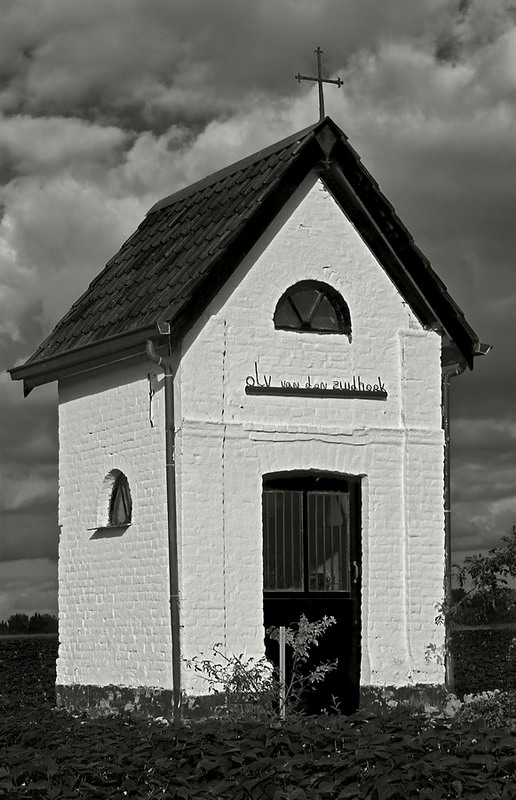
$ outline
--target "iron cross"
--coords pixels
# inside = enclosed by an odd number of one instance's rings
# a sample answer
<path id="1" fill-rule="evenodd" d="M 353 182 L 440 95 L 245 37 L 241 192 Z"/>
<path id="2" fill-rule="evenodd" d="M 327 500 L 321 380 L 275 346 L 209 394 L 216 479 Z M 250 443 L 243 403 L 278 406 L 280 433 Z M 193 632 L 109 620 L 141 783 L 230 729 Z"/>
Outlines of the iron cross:
<path id="1" fill-rule="evenodd" d="M 337 85 L 338 88 L 343 85 L 343 81 L 339 78 L 335 79 L 324 79 L 322 76 L 322 72 L 321 57 L 323 53 L 319 46 L 314 52 L 317 54 L 317 77 L 311 77 L 298 74 L 294 76 L 300 83 L 303 80 L 313 81 L 318 83 L 319 99 L 319 105 L 320 119 L 322 120 L 325 116 L 323 88 L 323 83 L 329 83 Z"/>

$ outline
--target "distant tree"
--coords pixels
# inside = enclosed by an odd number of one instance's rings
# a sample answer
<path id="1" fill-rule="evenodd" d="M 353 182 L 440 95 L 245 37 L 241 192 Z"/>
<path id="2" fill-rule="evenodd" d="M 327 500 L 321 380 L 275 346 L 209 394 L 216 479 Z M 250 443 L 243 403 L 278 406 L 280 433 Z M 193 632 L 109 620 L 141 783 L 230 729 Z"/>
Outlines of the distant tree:
<path id="1" fill-rule="evenodd" d="M 40 626 L 39 631 L 45 633 L 58 633 L 58 620 L 56 616 L 47 613 L 39 615 L 39 624 Z"/>
<path id="2" fill-rule="evenodd" d="M 454 571 L 460 587 L 454 591 L 445 613 L 451 621 L 473 624 L 505 620 L 510 617 L 512 612 L 516 607 L 515 591 L 508 586 L 508 578 L 516 578 L 516 525 L 513 525 L 510 533 L 502 537 L 500 546 L 492 549 L 485 555 L 479 554 L 467 557 L 462 566 L 454 565 Z"/>
<path id="3" fill-rule="evenodd" d="M 11 615 L 8 621 L 9 633 L 29 633 L 29 619 L 28 615 L 19 613 L 17 614 Z"/>
<path id="4" fill-rule="evenodd" d="M 39 632 L 42 626 L 42 618 L 40 614 L 36 612 L 36 613 L 31 616 L 29 620 L 28 632 L 32 633 Z"/>
<path id="5" fill-rule="evenodd" d="M 58 633 L 58 621 L 56 616 L 46 613 L 41 614 L 37 612 L 30 616 L 20 613 L 11 615 L 7 621 L 0 621 L 0 635 L 19 634 L 48 633 Z"/>

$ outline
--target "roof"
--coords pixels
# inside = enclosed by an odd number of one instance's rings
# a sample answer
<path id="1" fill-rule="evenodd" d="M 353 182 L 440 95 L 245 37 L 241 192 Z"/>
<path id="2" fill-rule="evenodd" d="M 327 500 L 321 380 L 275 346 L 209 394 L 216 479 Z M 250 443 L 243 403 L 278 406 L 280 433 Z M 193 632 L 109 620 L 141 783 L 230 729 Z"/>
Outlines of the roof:
<path id="1" fill-rule="evenodd" d="M 432 268 L 338 126 L 329 117 L 163 199 L 150 209 L 143 221 L 24 365 L 9 370 L 13 379 L 24 379 L 26 394 L 33 387 L 78 370 L 81 364 L 97 365 L 141 352 L 147 338 L 167 329 L 176 339 L 182 336 L 200 314 L 308 174 L 315 169 L 340 206 L 353 223 L 423 324 L 446 333 L 471 368 L 478 338 Z"/>

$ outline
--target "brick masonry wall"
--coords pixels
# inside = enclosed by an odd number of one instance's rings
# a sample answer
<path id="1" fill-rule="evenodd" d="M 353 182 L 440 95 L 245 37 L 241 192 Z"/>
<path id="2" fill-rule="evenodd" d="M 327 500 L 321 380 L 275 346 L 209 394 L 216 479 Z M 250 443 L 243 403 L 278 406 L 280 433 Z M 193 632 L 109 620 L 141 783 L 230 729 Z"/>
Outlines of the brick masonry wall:
<path id="1" fill-rule="evenodd" d="M 263 649 L 261 477 L 268 472 L 298 469 L 319 469 L 363 476 L 363 529 L 362 684 L 400 686 L 415 683 L 443 683 L 443 668 L 424 659 L 428 643 L 442 644 L 443 631 L 435 625 L 435 604 L 442 599 L 444 560 L 443 472 L 443 437 L 441 429 L 440 336 L 423 328 L 322 184 L 308 181 L 185 340 L 177 380 L 181 492 L 183 652 L 188 658 L 220 641 L 229 651 L 259 656 Z M 273 329 L 273 314 L 277 301 L 289 286 L 307 278 L 331 283 L 348 302 L 352 321 L 352 343 L 346 336 L 291 333 Z M 388 392 L 387 401 L 245 395 L 246 376 L 255 374 L 255 361 L 260 375 L 271 376 L 274 386 L 285 380 L 350 380 L 354 375 L 371 384 L 381 378 Z M 183 681 L 188 692 L 199 693 L 207 688 L 187 670 Z"/>
<path id="2" fill-rule="evenodd" d="M 168 599 L 169 595 L 162 379 L 160 375 L 151 378 L 151 387 L 156 391 L 152 403 L 153 427 L 149 419 L 149 373 L 157 374 L 155 364 L 143 364 L 94 373 L 62 382 L 59 388 L 60 483 L 59 510 L 61 529 L 59 548 L 59 599 L 60 645 L 57 667 L 57 685 L 79 684 L 171 687 L 171 642 Z M 128 478 L 133 504 L 132 524 L 124 531 L 107 532 L 96 528 L 106 522 L 104 479 L 114 468 L 122 471 Z"/>
<path id="3" fill-rule="evenodd" d="M 207 654 L 217 641 L 230 653 L 263 654 L 261 476 L 274 471 L 311 468 L 362 476 L 362 683 L 377 686 L 443 682 L 442 666 L 424 661 L 428 643 L 442 644 L 442 631 L 434 624 L 435 604 L 442 598 L 444 558 L 443 482 L 443 438 L 440 421 L 440 336 L 424 330 L 321 182 L 311 179 L 302 187 L 184 340 L 175 384 L 182 646 L 182 657 Z M 60 388 L 60 646 L 57 683 L 171 687 L 171 665 L 163 421 L 163 382 L 155 365 L 142 363 L 63 382 Z M 278 299 L 289 286 L 302 279 L 316 279 L 333 285 L 347 300 L 352 318 L 352 342 L 340 335 L 299 334 L 274 330 L 273 315 Z M 281 380 L 351 380 L 353 375 L 370 384 L 381 378 L 389 395 L 387 401 L 245 395 L 246 376 L 254 374 L 255 365 L 277 385 Z M 101 515 L 103 481 L 113 468 L 128 476 L 133 502 L 133 523 L 121 537 L 93 537 Z M 206 693 L 207 685 L 185 666 L 182 687 L 190 694 Z M 149 373 L 156 373 L 152 406 L 154 426 L 149 425 Z"/>

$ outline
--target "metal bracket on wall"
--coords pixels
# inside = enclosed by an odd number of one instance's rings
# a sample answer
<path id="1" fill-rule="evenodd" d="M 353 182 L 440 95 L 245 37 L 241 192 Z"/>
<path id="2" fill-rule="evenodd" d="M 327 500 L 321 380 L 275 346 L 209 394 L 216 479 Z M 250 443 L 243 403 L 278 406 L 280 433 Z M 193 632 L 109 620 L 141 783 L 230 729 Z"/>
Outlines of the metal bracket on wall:
<path id="1" fill-rule="evenodd" d="M 152 404 L 153 398 L 156 392 L 153 386 L 153 381 L 156 381 L 156 377 L 157 377 L 155 373 L 148 373 L 147 376 L 149 387 L 149 405 L 148 414 L 150 426 L 154 428 L 154 422 L 152 416 Z"/>

